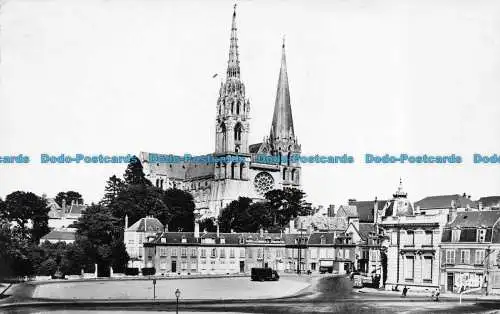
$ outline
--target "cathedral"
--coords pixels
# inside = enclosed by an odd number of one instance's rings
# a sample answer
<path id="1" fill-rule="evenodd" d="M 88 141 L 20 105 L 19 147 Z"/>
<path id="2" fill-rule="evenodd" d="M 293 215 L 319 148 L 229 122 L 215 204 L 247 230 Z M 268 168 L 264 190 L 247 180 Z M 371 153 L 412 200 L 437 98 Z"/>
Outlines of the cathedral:
<path id="1" fill-rule="evenodd" d="M 251 105 L 246 94 L 245 85 L 241 79 L 235 7 L 232 18 L 229 53 L 225 82 L 221 82 L 218 99 L 216 103 L 215 122 L 216 127 L 214 152 L 208 155 L 214 159 L 224 157 L 232 162 L 209 162 L 205 163 L 179 162 L 158 162 L 157 154 L 141 152 L 140 157 L 145 173 L 152 183 L 163 189 L 176 188 L 190 192 L 194 198 L 196 206 L 202 217 L 217 217 L 224 207 L 241 196 L 257 200 L 264 200 L 264 194 L 270 190 L 290 187 L 300 188 L 301 165 L 289 156 L 301 153 L 301 149 L 294 131 L 287 72 L 284 40 L 282 47 L 281 66 L 279 75 L 273 116 L 269 134 L 261 143 L 249 144 L 248 139 L 250 131 L 250 111 Z M 273 156 L 274 163 L 265 162 L 257 156 Z"/>

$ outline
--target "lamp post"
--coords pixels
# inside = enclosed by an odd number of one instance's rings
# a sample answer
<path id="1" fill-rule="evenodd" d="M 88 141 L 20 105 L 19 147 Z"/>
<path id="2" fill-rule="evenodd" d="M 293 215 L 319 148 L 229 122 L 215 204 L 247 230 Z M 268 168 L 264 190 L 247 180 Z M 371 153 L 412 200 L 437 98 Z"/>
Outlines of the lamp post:
<path id="1" fill-rule="evenodd" d="M 176 302 L 176 313 L 178 314 L 179 312 L 178 313 L 179 307 L 179 298 L 181 294 L 180 290 L 178 289 L 175 290 Z"/>

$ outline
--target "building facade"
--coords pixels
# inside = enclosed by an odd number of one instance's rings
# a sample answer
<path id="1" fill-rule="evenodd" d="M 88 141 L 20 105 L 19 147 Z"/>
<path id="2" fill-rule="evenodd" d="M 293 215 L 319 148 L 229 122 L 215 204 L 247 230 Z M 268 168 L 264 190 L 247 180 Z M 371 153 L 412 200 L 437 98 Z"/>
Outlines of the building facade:
<path id="1" fill-rule="evenodd" d="M 292 114 L 285 53 L 285 42 L 282 46 L 281 67 L 279 75 L 273 116 L 269 135 L 261 143 L 250 144 L 248 140 L 250 132 L 250 110 L 251 106 L 241 75 L 236 22 L 236 11 L 233 11 L 228 62 L 225 82 L 221 82 L 218 99 L 216 103 L 215 122 L 216 127 L 214 152 L 202 157 L 207 158 L 225 158 L 226 161 L 191 162 L 178 155 L 181 162 L 167 162 L 164 155 L 141 152 L 140 158 L 147 176 L 156 186 L 163 188 L 177 188 L 187 190 L 193 195 L 196 206 L 203 217 L 216 217 L 227 204 L 241 196 L 249 197 L 255 200 L 262 200 L 266 191 L 287 187 L 301 187 L 301 166 L 290 156 L 301 153 L 301 147 L 295 134 Z"/>
<path id="2" fill-rule="evenodd" d="M 498 258 L 500 250 L 500 228 L 499 224 L 500 216 L 500 211 L 491 211 L 460 212 L 452 211 L 450 221 L 445 227 L 442 235 L 441 248 L 441 275 L 440 286 L 443 291 L 458 293 L 463 290 L 469 291 L 473 293 L 500 294 L 500 271 Z"/>

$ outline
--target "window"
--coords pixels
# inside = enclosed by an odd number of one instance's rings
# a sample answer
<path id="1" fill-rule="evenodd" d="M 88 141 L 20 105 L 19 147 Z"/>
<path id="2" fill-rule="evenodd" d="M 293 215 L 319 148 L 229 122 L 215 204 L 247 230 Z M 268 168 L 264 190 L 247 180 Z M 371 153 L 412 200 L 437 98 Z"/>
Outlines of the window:
<path id="1" fill-rule="evenodd" d="M 347 249 L 346 249 L 344 254 L 345 254 L 344 258 L 345 256 L 345 259 L 349 259 L 350 253 L 351 252 Z"/>
<path id="2" fill-rule="evenodd" d="M 225 252 L 225 248 L 221 248 L 220 251 L 220 256 L 221 258 L 225 258 L 226 256 Z"/>
<path id="3" fill-rule="evenodd" d="M 160 269 L 162 269 L 163 270 L 167 268 L 167 258 L 165 257 L 161 257 L 160 260 Z"/>
<path id="4" fill-rule="evenodd" d="M 338 249 L 338 258 L 341 259 L 343 258 L 343 249 Z"/>
<path id="5" fill-rule="evenodd" d="M 461 250 L 460 253 L 460 264 L 469 264 L 470 262 L 470 250 Z"/>
<path id="6" fill-rule="evenodd" d="M 220 242 L 221 244 L 225 244 L 225 238 L 220 238 Z"/>
<path id="7" fill-rule="evenodd" d="M 477 232 L 477 242 L 485 242 L 486 230 L 487 229 L 478 229 Z"/>
<path id="8" fill-rule="evenodd" d="M 460 230 L 458 229 L 454 229 L 456 230 L 452 230 L 452 242 L 459 242 L 460 238 Z"/>
<path id="9" fill-rule="evenodd" d="M 406 241 L 405 245 L 410 246 L 414 246 L 415 242 L 415 235 L 413 230 L 408 230 L 407 233 Z"/>
<path id="10" fill-rule="evenodd" d="M 235 258 L 235 248 L 230 248 L 230 258 Z"/>
<path id="11" fill-rule="evenodd" d="M 263 257 L 263 252 L 262 248 L 258 248 L 257 258 L 260 259 L 264 258 Z"/>
<path id="12" fill-rule="evenodd" d="M 432 246 L 433 244 L 433 235 L 432 231 L 428 230 L 424 232 L 424 238 L 423 245 L 426 246 Z"/>
<path id="13" fill-rule="evenodd" d="M 334 258 L 335 254 L 334 249 L 332 248 L 330 249 L 326 249 L 327 257 L 328 258 Z"/>
<path id="14" fill-rule="evenodd" d="M 201 250 L 201 257 L 204 258 L 206 257 L 206 250 L 207 249 L 203 248 Z"/>
<path id="15" fill-rule="evenodd" d="M 391 244 L 393 245 L 397 245 L 397 232 L 391 232 Z"/>
<path id="16" fill-rule="evenodd" d="M 316 253 L 318 252 L 316 248 L 312 248 L 310 252 L 311 253 L 311 257 L 312 259 L 316 259 L 318 254 Z"/>
<path id="17" fill-rule="evenodd" d="M 191 257 L 196 257 L 197 255 L 197 249 L 195 248 L 191 248 Z"/>
<path id="18" fill-rule="evenodd" d="M 405 263 L 405 279 L 409 280 L 413 280 L 414 276 L 414 256 L 406 256 Z"/>
<path id="19" fill-rule="evenodd" d="M 282 257 L 282 251 L 279 247 L 277 250 L 276 248 L 276 258 L 278 258 L 278 259 Z"/>
<path id="20" fill-rule="evenodd" d="M 249 259 L 253 258 L 253 249 L 252 248 L 248 248 L 248 258 L 251 258 Z"/>
<path id="21" fill-rule="evenodd" d="M 455 264 L 455 250 L 451 250 L 450 249 L 446 250 L 446 264 Z"/>
<path id="22" fill-rule="evenodd" d="M 327 249 L 325 248 L 320 248 L 319 251 L 320 254 L 319 255 L 320 258 L 326 258 L 327 254 L 326 250 L 327 252 Z"/>
<path id="23" fill-rule="evenodd" d="M 214 258 L 217 256 L 217 252 L 216 248 L 212 248 L 211 253 L 211 257 Z"/>
<path id="24" fill-rule="evenodd" d="M 181 242 L 182 243 L 187 243 L 187 239 L 184 237 L 182 237 Z"/>
<path id="25" fill-rule="evenodd" d="M 240 251 L 240 258 L 245 258 L 245 249 L 241 248 L 239 249 Z"/>
<path id="26" fill-rule="evenodd" d="M 182 247 L 181 250 L 181 257 L 186 257 L 187 255 L 187 249 L 186 247 Z"/>
<path id="27" fill-rule="evenodd" d="M 424 281 L 432 281 L 432 276 L 433 260 L 431 256 L 424 256 L 423 261 L 422 270 L 423 274 L 422 276 Z"/>
<path id="28" fill-rule="evenodd" d="M 475 253 L 475 264 L 480 265 L 484 264 L 485 256 L 485 250 L 476 250 Z"/>
<path id="29" fill-rule="evenodd" d="M 181 264 L 181 268 L 182 270 L 186 270 L 187 268 L 187 262 L 182 262 Z"/>
<path id="30" fill-rule="evenodd" d="M 326 244 L 326 238 L 323 236 L 321 236 L 320 243 L 321 244 L 323 245 Z"/>

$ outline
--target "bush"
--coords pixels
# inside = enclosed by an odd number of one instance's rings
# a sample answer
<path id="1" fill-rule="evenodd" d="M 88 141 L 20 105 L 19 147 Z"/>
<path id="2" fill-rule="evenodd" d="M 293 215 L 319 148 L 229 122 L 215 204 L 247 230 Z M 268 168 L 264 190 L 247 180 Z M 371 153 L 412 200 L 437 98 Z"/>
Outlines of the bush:
<path id="1" fill-rule="evenodd" d="M 51 258 L 50 258 L 42 262 L 38 268 L 37 273 L 39 275 L 46 276 L 53 275 L 57 269 L 57 264 L 55 260 Z"/>
<path id="2" fill-rule="evenodd" d="M 149 268 L 143 268 L 141 269 L 142 273 L 142 275 L 146 276 L 149 275 L 154 275 L 156 272 L 155 268 L 153 267 Z"/>
<path id="3" fill-rule="evenodd" d="M 137 268 L 125 268 L 125 272 L 124 270 L 125 275 L 136 276 L 139 274 L 139 269 Z"/>

